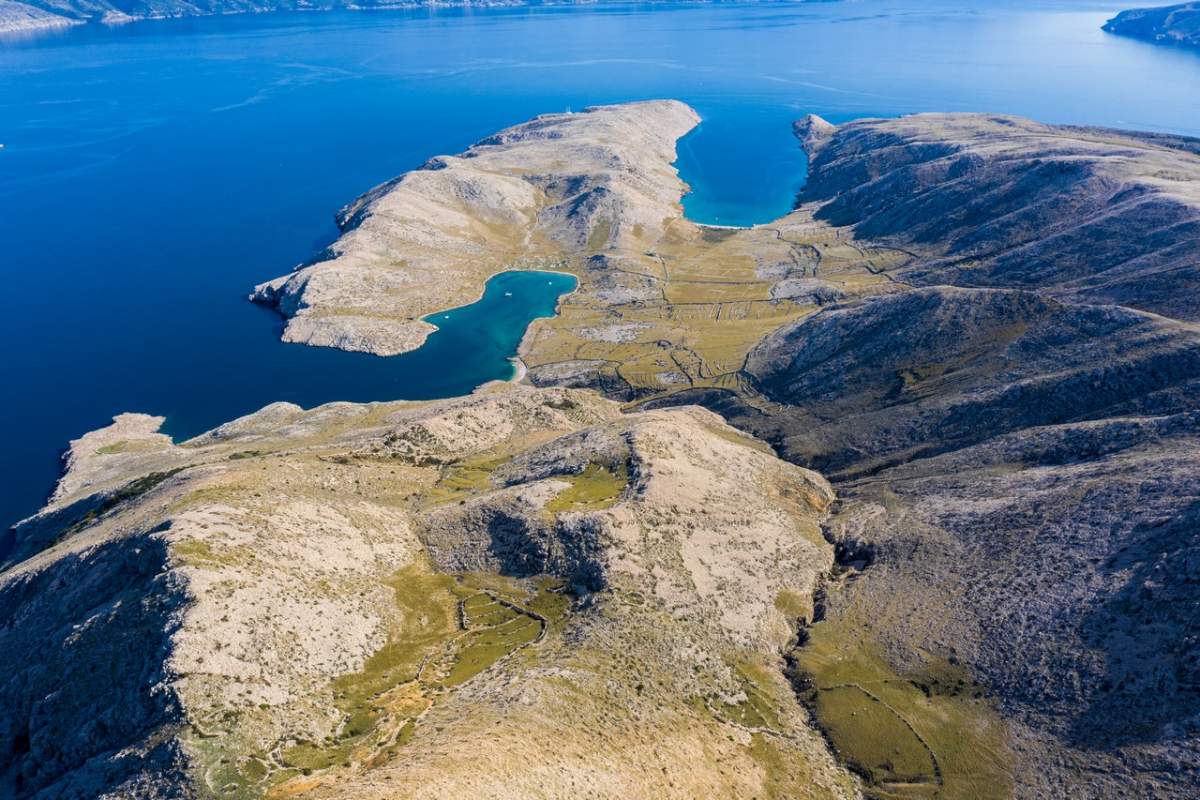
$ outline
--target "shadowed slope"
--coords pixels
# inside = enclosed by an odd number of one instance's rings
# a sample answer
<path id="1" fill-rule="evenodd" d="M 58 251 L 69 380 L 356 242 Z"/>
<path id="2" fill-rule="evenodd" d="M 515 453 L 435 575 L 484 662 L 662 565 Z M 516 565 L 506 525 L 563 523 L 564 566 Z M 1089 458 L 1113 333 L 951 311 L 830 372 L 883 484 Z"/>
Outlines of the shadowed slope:
<path id="1" fill-rule="evenodd" d="M 1166 413 L 1193 407 L 1200 382 L 1200 333 L 1189 325 L 1120 307 L 1068 305 L 1031 292 L 937 287 L 888 295 L 820 313 L 770 334 L 748 357 L 747 370 L 767 397 L 796 407 L 797 431 L 778 443 L 788 458 L 836 475 L 845 476 L 976 443 L 1007 432 L 1038 426 L 1136 413 Z"/>
<path id="2" fill-rule="evenodd" d="M 1044 125 L 1019 118 L 973 114 L 922 114 L 891 120 L 862 120 L 832 129 L 809 121 L 797 124 L 797 132 L 812 156 L 810 176 L 798 202 L 817 205 L 816 217 L 837 226 L 851 226 L 859 239 L 880 241 L 909 249 L 915 258 L 889 272 L 906 283 L 1034 289 L 1077 302 L 1115 303 L 1191 321 L 1200 317 L 1200 141 L 1180 137 Z"/>

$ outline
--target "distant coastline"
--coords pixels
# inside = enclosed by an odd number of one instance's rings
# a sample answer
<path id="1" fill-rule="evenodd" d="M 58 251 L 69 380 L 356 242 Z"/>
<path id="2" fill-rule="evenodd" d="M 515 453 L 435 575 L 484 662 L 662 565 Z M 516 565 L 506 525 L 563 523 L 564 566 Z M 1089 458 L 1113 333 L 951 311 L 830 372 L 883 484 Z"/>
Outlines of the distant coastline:
<path id="1" fill-rule="evenodd" d="M 1125 10 L 1106 22 L 1102 29 L 1108 32 L 1153 43 L 1190 48 L 1200 48 L 1200 2 L 1189 2 L 1170 6 Z"/>
<path id="2" fill-rule="evenodd" d="M 211 9 L 201 8 L 184 0 L 135 0 L 131 7 L 120 7 L 112 0 L 98 0 L 94 3 L 69 0 L 0 0 L 0 34 L 36 32 L 85 24 L 117 25 L 137 21 L 176 19 L 285 11 L 316 11 L 349 10 L 353 11 L 434 9 L 443 8 L 496 8 L 530 6 L 569 6 L 596 5 L 604 0 L 314 0 L 217 0 Z M 640 0 L 650 3 L 721 2 L 724 0 Z M 789 0 L 795 3 L 828 3 L 842 0 Z"/>

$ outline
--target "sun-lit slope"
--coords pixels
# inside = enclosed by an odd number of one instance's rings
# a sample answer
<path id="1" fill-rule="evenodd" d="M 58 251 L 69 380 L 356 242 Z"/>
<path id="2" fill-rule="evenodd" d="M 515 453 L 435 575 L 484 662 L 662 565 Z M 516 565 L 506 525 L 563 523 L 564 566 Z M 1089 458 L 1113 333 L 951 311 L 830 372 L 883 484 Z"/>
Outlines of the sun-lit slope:
<path id="1" fill-rule="evenodd" d="M 1070 305 L 1026 291 L 937 288 L 900 293 L 820 314 L 769 336 L 748 362 L 759 390 L 779 404 L 769 413 L 733 417 L 773 441 L 789 460 L 822 468 L 836 479 L 844 507 L 829 529 L 854 579 L 827 593 L 829 621 L 813 629 L 821 648 L 837 652 L 862 639 L 876 642 L 896 670 L 925 669 L 928 655 L 966 665 L 963 679 L 979 681 L 1006 712 L 1028 760 L 1059 765 L 1023 771 L 1023 793 L 1072 791 L 1099 797 L 1147 784 L 1162 792 L 1182 791 L 1193 778 L 1157 776 L 1155 767 L 1194 754 L 1196 722 L 1197 591 L 1186 567 L 1200 552 L 1193 520 L 1200 491 L 1200 409 L 1200 334 L 1192 325 L 1124 308 Z"/>
<path id="2" fill-rule="evenodd" d="M 1175 767 L 1197 761 L 1197 591 L 1189 567 L 1197 558 L 1200 336 L 1194 324 L 1199 172 L 1194 140 L 1046 126 L 984 115 L 920 115 L 834 127 L 812 116 L 795 127 L 815 157 L 802 209 L 865 247 L 872 239 L 910 254 L 886 270 L 895 291 L 883 296 L 846 299 L 769 333 L 749 354 L 740 393 L 684 392 L 677 400 L 704 402 L 775 445 L 782 456 L 830 475 L 841 501 L 825 531 L 837 546 L 838 562 L 795 660 L 818 721 L 843 759 L 865 775 L 870 792 L 975 797 L 985 790 L 1023 797 L 1191 796 L 1198 786 L 1195 771 Z M 996 704 L 1004 724 L 980 712 L 982 701 Z"/>
<path id="3" fill-rule="evenodd" d="M 834 231 L 802 212 L 748 230 L 701 227 L 681 219 L 673 221 L 654 248 L 638 254 L 598 252 L 582 260 L 580 291 L 563 303 L 561 318 L 534 326 L 521 351 L 534 383 L 601 387 L 611 394 L 634 398 L 709 386 L 739 388 L 739 373 L 749 349 L 766 333 L 841 297 L 891 290 L 891 283 L 874 273 L 903 255 L 884 249 L 855 247 Z"/>
<path id="4" fill-rule="evenodd" d="M 833 556 L 819 528 L 833 495 L 821 477 L 778 460 L 760 444 L 697 407 L 620 416 L 616 405 L 589 392 L 504 387 L 466 398 L 425 404 L 329 405 L 307 412 L 280 403 L 178 447 L 156 433 L 158 419 L 129 416 L 72 444 L 71 469 L 51 507 L 21 527 L 0 584 L 0 603 L 13 623 L 0 630 L 4 718 L 0 733 L 8 790 L 16 794 L 158 797 L 184 791 L 204 796 L 569 797 L 586 785 L 595 797 L 847 797 L 856 782 L 838 767 L 785 679 L 783 655 L 796 627 L 811 616 L 812 594 Z"/>

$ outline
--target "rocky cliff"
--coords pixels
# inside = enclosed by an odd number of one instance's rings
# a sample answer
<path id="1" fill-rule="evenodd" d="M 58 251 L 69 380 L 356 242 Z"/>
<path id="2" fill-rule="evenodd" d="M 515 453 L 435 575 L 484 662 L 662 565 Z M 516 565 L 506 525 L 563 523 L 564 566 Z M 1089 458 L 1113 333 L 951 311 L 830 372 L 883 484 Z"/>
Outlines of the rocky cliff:
<path id="1" fill-rule="evenodd" d="M 1108 32 L 1156 43 L 1188 47 L 1200 47 L 1200 3 L 1190 2 L 1171 6 L 1134 9 L 1123 11 L 1105 23 L 1103 29 Z"/>

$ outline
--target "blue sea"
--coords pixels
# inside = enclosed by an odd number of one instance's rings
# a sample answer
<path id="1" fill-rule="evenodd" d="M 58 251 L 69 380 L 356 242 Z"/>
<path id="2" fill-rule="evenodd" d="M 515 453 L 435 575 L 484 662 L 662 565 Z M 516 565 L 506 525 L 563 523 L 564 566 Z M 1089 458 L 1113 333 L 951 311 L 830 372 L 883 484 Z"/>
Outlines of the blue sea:
<path id="1" fill-rule="evenodd" d="M 325 401 L 417 398 L 459 393 L 508 369 L 503 352 L 476 359 L 454 349 L 430 356 L 385 359 L 280 343 L 281 320 L 245 299 L 253 284 L 284 273 L 333 240 L 335 208 L 383 180 L 536 114 L 633 99 L 674 97 L 693 104 L 704 120 L 680 145 L 679 169 L 692 188 L 684 209 L 696 221 L 738 226 L 765 221 L 787 212 L 807 166 L 790 133 L 791 120 L 811 111 L 837 121 L 931 110 L 978 110 L 1021 114 L 1052 122 L 1086 123 L 1200 135 L 1200 55 L 1109 36 L 1098 26 L 1124 3 L 849 0 L 829 3 L 599 5 L 476 10 L 286 13 L 96 26 L 0 39 L 0 322 L 4 479 L 0 487 L 0 524 L 36 511 L 58 474 L 60 454 L 67 441 L 127 410 L 167 415 L 167 431 L 183 438 L 279 399 L 311 406 Z M 520 309 L 475 311 L 509 347 L 564 286 L 534 288 Z"/>

